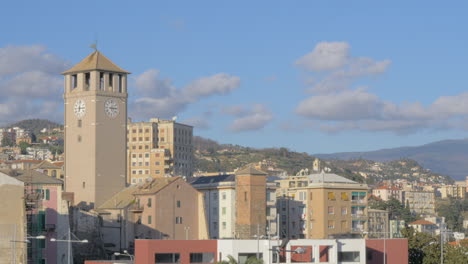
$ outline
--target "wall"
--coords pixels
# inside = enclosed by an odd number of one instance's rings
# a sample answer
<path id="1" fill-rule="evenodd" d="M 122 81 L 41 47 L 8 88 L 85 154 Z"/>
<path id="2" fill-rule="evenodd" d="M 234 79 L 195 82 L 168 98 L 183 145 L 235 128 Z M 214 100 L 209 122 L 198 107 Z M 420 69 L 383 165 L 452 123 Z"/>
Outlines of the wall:
<path id="1" fill-rule="evenodd" d="M 139 239 L 135 241 L 135 263 L 140 264 L 155 264 L 155 253 L 180 253 L 180 263 L 185 264 L 190 263 L 190 253 L 214 253 L 215 261 L 216 263 L 217 259 L 217 254 L 218 249 L 216 240 L 141 240 Z"/>
<path id="2" fill-rule="evenodd" d="M 408 264 L 408 239 L 385 239 L 387 240 L 379 239 L 366 239 L 367 257 L 368 257 L 367 262 L 369 264 L 379 264 L 383 263 L 384 252 L 386 256 L 386 264 Z"/>

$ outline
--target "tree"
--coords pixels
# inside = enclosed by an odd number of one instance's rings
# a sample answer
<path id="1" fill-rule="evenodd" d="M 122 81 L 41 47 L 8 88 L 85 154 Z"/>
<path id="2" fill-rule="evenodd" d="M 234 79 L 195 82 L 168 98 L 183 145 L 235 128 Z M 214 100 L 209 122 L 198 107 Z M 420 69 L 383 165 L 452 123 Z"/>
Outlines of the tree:
<path id="1" fill-rule="evenodd" d="M 228 260 L 227 261 L 225 260 L 218 261 L 217 264 L 238 264 L 237 260 L 232 256 L 230 255 L 227 256 Z"/>
<path id="2" fill-rule="evenodd" d="M 25 155 L 26 153 L 27 155 L 27 148 L 31 146 L 29 143 L 25 142 L 20 142 L 19 146 L 21 150 L 21 154 Z"/>
<path id="3" fill-rule="evenodd" d="M 404 237 L 408 239 L 409 264 L 428 264 L 432 263 L 437 264 L 440 260 L 440 249 L 438 241 L 435 237 L 427 233 L 422 233 L 416 232 L 413 228 L 404 228 L 401 232 Z"/>
<path id="4" fill-rule="evenodd" d="M 245 263 L 246 264 L 262 264 L 264 263 L 263 259 L 257 259 L 257 257 L 256 256 L 253 256 L 249 257 Z"/>
<path id="5" fill-rule="evenodd" d="M 456 246 L 448 245 L 444 245 L 444 263 L 449 264 L 468 263 L 468 245 L 463 245 L 463 243 L 460 243 L 462 244 Z"/>
<path id="6" fill-rule="evenodd" d="M 15 145 L 15 142 L 9 137 L 5 137 L 5 135 L 2 139 L 1 144 L 2 146 L 7 147 L 11 147 Z"/>

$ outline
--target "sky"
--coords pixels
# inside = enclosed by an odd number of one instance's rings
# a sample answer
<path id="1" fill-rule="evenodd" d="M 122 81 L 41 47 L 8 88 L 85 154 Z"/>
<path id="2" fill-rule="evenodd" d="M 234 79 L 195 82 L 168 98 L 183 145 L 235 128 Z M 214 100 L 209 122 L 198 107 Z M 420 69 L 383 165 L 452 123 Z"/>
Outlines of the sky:
<path id="1" fill-rule="evenodd" d="M 326 153 L 350 151 L 363 151 L 404 146 L 414 146 L 445 139 L 465 138 L 468 128 L 468 35 L 466 30 L 468 3 L 463 1 L 320 1 L 84 1 L 10 1 L 3 3 L 0 19 L 0 126 L 28 118 L 44 118 L 63 123 L 63 77 L 60 73 L 78 62 L 93 51 L 89 46 L 96 42 L 99 50 L 118 65 L 132 73 L 129 78 L 129 116 L 135 121 L 144 121 L 152 117 L 171 118 L 177 115 L 177 121 L 194 125 L 194 134 L 224 143 L 255 147 L 285 147 L 295 151 L 311 153 Z"/>

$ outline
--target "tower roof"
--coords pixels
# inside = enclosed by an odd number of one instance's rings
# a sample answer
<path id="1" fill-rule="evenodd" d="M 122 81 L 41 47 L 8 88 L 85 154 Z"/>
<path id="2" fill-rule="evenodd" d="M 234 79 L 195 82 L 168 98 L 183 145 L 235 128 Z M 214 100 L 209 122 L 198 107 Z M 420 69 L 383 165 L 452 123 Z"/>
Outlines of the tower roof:
<path id="1" fill-rule="evenodd" d="M 268 174 L 264 172 L 256 169 L 251 166 L 247 166 L 249 167 L 242 169 L 235 172 L 236 175 L 252 175 L 265 176 Z"/>
<path id="2" fill-rule="evenodd" d="M 131 73 L 127 71 L 114 64 L 111 60 L 98 51 L 96 50 L 70 69 L 61 74 L 67 74 L 95 70 L 99 70 L 111 72 L 115 72 L 129 74 Z"/>

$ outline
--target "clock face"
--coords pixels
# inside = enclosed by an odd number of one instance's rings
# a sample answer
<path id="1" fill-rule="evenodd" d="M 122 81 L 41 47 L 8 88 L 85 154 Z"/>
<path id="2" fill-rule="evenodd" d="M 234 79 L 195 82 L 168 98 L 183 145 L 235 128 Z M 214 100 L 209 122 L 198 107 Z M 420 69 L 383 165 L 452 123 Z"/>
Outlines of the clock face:
<path id="1" fill-rule="evenodd" d="M 115 118 L 119 113 L 119 109 L 118 104 L 114 99 L 110 99 L 105 102 L 105 113 L 111 118 Z"/>
<path id="2" fill-rule="evenodd" d="M 77 117 L 80 118 L 84 116 L 86 112 L 86 106 L 84 101 L 80 99 L 76 101 L 74 107 L 74 112 Z"/>

